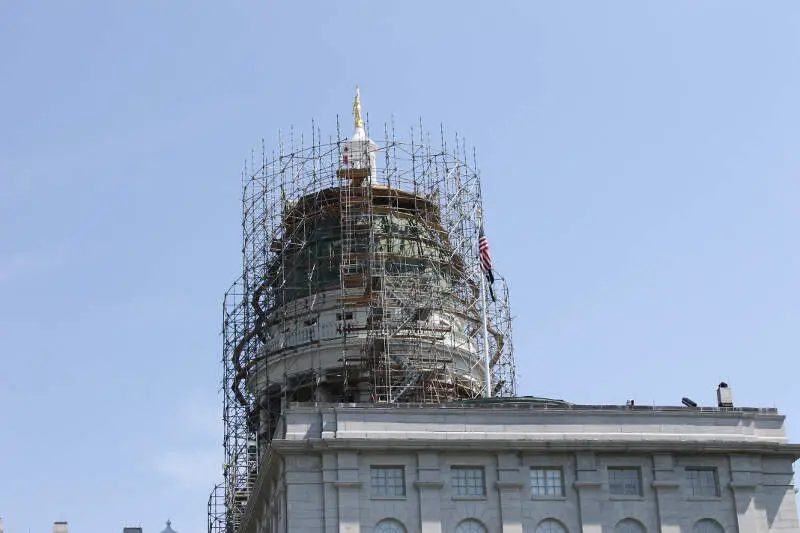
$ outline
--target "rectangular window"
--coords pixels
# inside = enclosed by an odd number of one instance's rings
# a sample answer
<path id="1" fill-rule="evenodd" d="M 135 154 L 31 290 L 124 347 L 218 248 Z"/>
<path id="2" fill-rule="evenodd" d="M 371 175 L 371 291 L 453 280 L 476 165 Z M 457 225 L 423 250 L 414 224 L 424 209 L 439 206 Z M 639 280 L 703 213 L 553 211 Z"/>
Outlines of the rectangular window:
<path id="1" fill-rule="evenodd" d="M 555 467 L 534 467 L 530 469 L 531 492 L 532 497 L 560 497 L 564 496 L 563 481 L 563 473 L 561 468 Z"/>
<path id="2" fill-rule="evenodd" d="M 400 497 L 405 496 L 405 478 L 403 466 L 373 466 L 371 469 L 371 491 L 373 496 L 378 497 Z"/>
<path id="3" fill-rule="evenodd" d="M 486 495 L 485 480 L 485 473 L 483 467 L 462 467 L 452 467 L 452 485 L 453 495 L 459 497 L 482 497 Z"/>
<path id="4" fill-rule="evenodd" d="M 642 496 L 641 470 L 636 467 L 608 467 L 609 481 L 609 490 L 612 495 L 635 496 Z"/>
<path id="5" fill-rule="evenodd" d="M 703 468 L 687 467 L 686 470 L 689 480 L 691 493 L 693 496 L 716 497 L 720 495 L 717 471 L 715 468 Z"/>

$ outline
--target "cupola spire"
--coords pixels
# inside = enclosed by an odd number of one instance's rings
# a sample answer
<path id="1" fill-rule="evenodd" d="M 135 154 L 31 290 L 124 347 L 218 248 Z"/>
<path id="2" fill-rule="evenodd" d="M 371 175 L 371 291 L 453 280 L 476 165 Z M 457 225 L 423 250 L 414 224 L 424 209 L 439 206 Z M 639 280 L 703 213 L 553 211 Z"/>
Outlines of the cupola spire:
<path id="1" fill-rule="evenodd" d="M 356 91 L 355 100 L 353 106 L 353 113 L 355 125 L 355 129 L 362 129 L 364 125 L 362 118 L 362 111 L 360 97 L 360 91 L 358 87 L 356 87 Z"/>

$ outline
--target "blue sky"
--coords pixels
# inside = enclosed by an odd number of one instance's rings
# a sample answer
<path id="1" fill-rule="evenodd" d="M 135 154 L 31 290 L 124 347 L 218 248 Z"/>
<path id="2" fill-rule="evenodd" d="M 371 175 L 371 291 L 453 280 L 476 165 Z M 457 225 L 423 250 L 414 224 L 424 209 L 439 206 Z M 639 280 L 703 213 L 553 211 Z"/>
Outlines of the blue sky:
<path id="1" fill-rule="evenodd" d="M 279 127 L 305 131 L 314 117 L 324 131 L 333 132 L 337 113 L 347 118 L 356 83 L 372 123 L 393 119 L 402 133 L 421 117 L 435 130 L 440 122 L 476 147 L 484 184 L 486 225 L 495 264 L 511 284 L 520 392 L 590 403 L 678 404 L 684 395 L 711 406 L 719 380 L 730 382 L 738 405 L 777 406 L 789 416 L 789 436 L 800 442 L 800 407 L 795 389 L 800 339 L 800 209 L 800 129 L 800 2 L 719 0 L 519 2 L 207 2 L 31 0 L 0 5 L 0 299 L 0 511 L 8 532 L 47 531 L 53 520 L 69 520 L 73 531 L 111 531 L 141 523 L 147 532 L 161 531 L 168 516 L 179 533 L 204 531 L 206 497 L 222 471 L 219 393 L 221 295 L 240 270 L 239 170 L 263 136 L 272 147 Z"/>

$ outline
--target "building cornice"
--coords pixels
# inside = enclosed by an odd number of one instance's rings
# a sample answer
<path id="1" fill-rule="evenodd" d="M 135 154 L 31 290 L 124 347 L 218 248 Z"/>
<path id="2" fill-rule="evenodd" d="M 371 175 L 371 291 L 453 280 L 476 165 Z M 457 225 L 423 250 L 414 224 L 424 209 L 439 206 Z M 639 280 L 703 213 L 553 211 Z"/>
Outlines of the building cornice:
<path id="1" fill-rule="evenodd" d="M 512 450 L 516 452 L 527 453 L 584 451 L 620 453 L 710 453 L 714 454 L 749 453 L 790 456 L 794 459 L 800 458 L 800 444 L 782 444 L 773 442 L 685 441 L 658 440 L 638 441 L 597 441 L 573 440 L 565 441 L 515 440 L 503 441 L 479 439 L 461 439 L 455 440 L 423 439 L 339 438 L 333 439 L 311 439 L 299 441 L 287 440 L 274 440 L 271 447 L 282 454 L 306 453 L 310 451 L 362 451 L 407 450 L 468 451 L 477 450 L 495 452 Z"/>

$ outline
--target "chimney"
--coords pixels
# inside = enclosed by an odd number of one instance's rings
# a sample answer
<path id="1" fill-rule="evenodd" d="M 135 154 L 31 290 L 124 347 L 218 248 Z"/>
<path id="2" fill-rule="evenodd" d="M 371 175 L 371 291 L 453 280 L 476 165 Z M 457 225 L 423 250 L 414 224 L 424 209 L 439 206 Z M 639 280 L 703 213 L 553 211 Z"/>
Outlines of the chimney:
<path id="1" fill-rule="evenodd" d="M 726 382 L 721 382 L 718 387 L 717 391 L 718 407 L 722 408 L 724 407 L 733 408 L 733 402 L 732 391 Z"/>
<path id="2" fill-rule="evenodd" d="M 55 521 L 53 525 L 53 533 L 68 533 L 68 523 L 65 521 Z"/>

